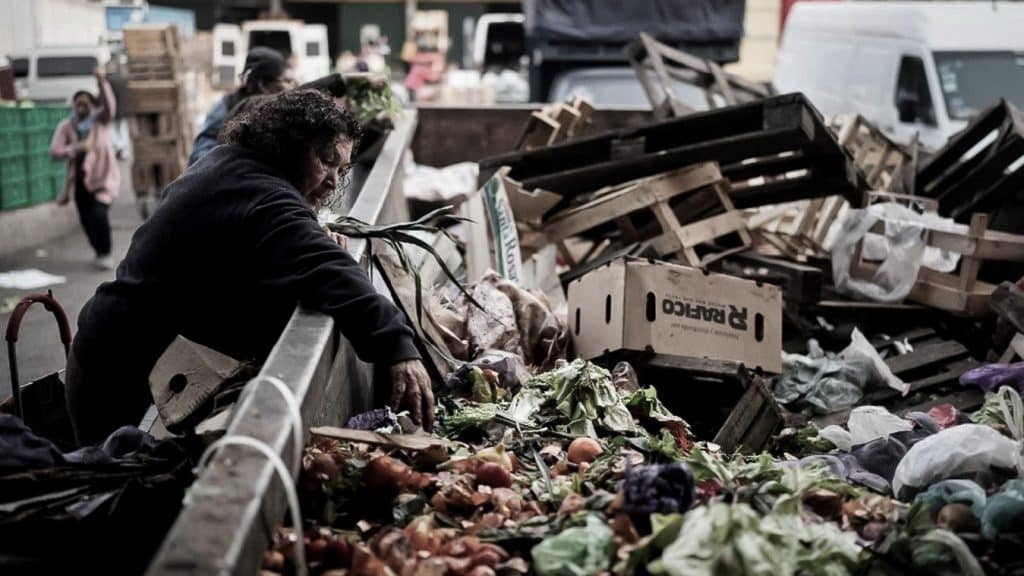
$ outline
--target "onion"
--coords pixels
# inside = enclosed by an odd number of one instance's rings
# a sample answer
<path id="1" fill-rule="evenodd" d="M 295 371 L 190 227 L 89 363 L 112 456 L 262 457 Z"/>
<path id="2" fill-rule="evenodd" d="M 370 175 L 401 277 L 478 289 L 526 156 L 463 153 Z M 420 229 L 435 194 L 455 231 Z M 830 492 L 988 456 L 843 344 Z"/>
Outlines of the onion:
<path id="1" fill-rule="evenodd" d="M 480 465 L 476 471 L 476 479 L 479 484 L 495 487 L 508 487 L 512 485 L 512 478 L 510 472 L 500 464 L 488 462 Z"/>
<path id="2" fill-rule="evenodd" d="M 568 451 L 568 460 L 572 463 L 579 464 L 583 462 L 592 463 L 603 450 L 598 442 L 591 438 L 585 437 L 581 437 L 574 440 L 570 445 Z"/>

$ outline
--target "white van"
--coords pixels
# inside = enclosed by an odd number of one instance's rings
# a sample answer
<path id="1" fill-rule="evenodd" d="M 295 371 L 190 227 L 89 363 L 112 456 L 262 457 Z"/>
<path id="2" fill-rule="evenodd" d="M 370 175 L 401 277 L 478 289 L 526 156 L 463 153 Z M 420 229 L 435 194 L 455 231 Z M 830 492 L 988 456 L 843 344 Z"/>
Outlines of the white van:
<path id="1" fill-rule="evenodd" d="M 94 73 L 95 67 L 104 65 L 110 60 L 110 51 L 104 46 L 87 46 L 85 47 L 55 47 L 37 48 L 24 53 L 7 55 L 14 71 L 16 89 L 19 98 L 46 103 L 69 104 L 74 93 L 80 90 L 84 90 L 94 93 L 98 90 Z"/>
<path id="2" fill-rule="evenodd" d="M 1006 2 L 797 2 L 787 19 L 774 82 L 779 92 L 803 91 L 823 114 L 860 113 L 898 140 L 907 141 L 917 131 L 922 142 L 938 148 L 974 116 L 1002 98 L 1024 108 L 1024 6 Z"/>
<path id="3" fill-rule="evenodd" d="M 328 50 L 327 27 L 323 24 L 306 24 L 299 20 L 256 20 L 243 22 L 241 26 L 231 24 L 216 24 L 213 30 L 213 49 L 214 84 L 223 87 L 235 86 L 243 69 L 246 55 L 250 49 L 259 46 L 269 47 L 277 50 L 288 59 L 293 59 L 297 82 L 304 83 L 329 75 L 331 60 Z"/>

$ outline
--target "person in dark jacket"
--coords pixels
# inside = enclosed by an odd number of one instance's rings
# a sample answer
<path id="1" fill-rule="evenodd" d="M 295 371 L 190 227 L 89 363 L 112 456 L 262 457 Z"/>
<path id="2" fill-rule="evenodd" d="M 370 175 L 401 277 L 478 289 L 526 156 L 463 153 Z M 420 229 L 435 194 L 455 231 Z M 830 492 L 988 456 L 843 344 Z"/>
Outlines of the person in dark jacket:
<path id="1" fill-rule="evenodd" d="M 294 87 L 295 83 L 293 69 L 278 51 L 265 47 L 256 47 L 248 52 L 241 77 L 242 85 L 235 91 L 223 97 L 208 113 L 202 128 L 195 138 L 188 163 L 191 166 L 216 146 L 218 138 L 223 126 L 232 116 L 234 110 L 247 99 L 255 96 L 276 94 Z"/>
<path id="2" fill-rule="evenodd" d="M 414 342 L 414 334 L 399 309 L 375 291 L 362 267 L 319 225 L 314 211 L 332 196 L 349 167 L 349 156 L 361 130 L 351 114 L 337 107 L 331 97 L 317 90 L 295 90 L 280 94 L 230 122 L 224 141 L 170 185 L 165 205 L 137 230 L 114 281 L 102 284 L 81 311 L 67 371 L 68 407 L 79 443 L 98 442 L 121 425 L 137 425 L 151 401 L 147 377 L 157 359 L 178 334 L 240 360 L 262 361 L 270 352 L 297 304 L 331 315 L 363 361 L 391 365 L 392 405 L 410 410 L 414 421 L 432 427 L 434 406 L 431 385 Z"/>

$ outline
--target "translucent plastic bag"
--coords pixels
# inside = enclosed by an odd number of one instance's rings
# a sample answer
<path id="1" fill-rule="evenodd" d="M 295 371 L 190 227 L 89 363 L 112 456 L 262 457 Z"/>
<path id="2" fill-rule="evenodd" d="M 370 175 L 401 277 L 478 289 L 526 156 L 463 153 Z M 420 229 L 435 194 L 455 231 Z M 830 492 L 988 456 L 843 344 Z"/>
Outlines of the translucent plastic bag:
<path id="1" fill-rule="evenodd" d="M 1019 470 L 1021 462 L 1020 444 L 988 426 L 976 424 L 963 424 L 939 432 L 915 444 L 902 459 L 897 467 L 893 483 L 894 494 L 903 499 L 902 491 L 906 489 L 923 489 L 938 481 L 967 473 L 985 471 L 994 467 Z"/>

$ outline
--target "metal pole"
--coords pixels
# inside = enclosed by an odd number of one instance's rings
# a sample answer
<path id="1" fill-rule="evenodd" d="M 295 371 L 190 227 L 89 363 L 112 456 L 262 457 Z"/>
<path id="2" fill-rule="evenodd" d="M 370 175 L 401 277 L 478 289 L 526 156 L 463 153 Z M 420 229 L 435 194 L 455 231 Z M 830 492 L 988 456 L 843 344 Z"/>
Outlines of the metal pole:
<path id="1" fill-rule="evenodd" d="M 283 10 L 283 0 L 270 0 L 270 10 L 271 14 L 275 16 L 280 14 Z"/>
<path id="2" fill-rule="evenodd" d="M 15 416 L 24 419 L 23 411 L 21 401 L 21 392 L 16 353 L 16 343 L 12 341 L 8 341 L 8 351 L 11 380 L 12 400 L 13 398 Z"/>
<path id="3" fill-rule="evenodd" d="M 417 10 L 417 0 L 405 0 L 405 37 L 406 42 L 413 42 L 414 40 L 413 22 L 415 14 Z"/>

